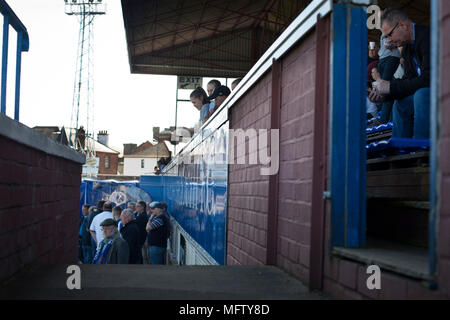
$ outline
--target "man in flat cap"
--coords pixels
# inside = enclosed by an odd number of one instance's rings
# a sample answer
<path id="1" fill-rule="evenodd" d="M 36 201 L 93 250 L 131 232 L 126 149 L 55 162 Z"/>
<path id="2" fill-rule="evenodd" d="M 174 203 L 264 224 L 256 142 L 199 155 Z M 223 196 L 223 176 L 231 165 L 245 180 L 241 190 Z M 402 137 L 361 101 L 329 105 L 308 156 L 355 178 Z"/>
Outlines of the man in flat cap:
<path id="1" fill-rule="evenodd" d="M 113 219 L 109 218 L 102 221 L 100 225 L 102 228 L 103 240 L 99 244 L 96 254 L 93 261 L 93 264 L 128 264 L 130 252 L 129 247 L 127 241 L 123 239 L 118 231 L 117 222 Z"/>
<path id="2" fill-rule="evenodd" d="M 108 202 L 104 202 L 103 207 L 101 208 L 103 211 L 95 216 L 92 220 L 90 224 L 89 230 L 93 239 L 95 243 L 96 248 L 98 248 L 99 244 L 103 239 L 101 224 L 101 222 L 108 218 L 113 218 L 113 215 L 112 210 L 113 206 L 111 202 L 107 201 Z"/>

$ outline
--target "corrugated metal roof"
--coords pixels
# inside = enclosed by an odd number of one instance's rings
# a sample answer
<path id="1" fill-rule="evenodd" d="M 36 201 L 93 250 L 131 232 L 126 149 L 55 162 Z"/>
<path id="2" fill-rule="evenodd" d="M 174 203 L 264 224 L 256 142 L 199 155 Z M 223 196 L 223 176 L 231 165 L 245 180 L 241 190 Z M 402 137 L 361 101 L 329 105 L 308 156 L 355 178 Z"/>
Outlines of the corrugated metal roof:
<path id="1" fill-rule="evenodd" d="M 132 73 L 207 76 L 212 77 L 239 77 L 245 75 L 257 60 L 292 21 L 312 0 L 197 0 L 153 0 L 149 1 L 135 0 L 122 0 L 122 6 L 128 47 L 130 68 Z"/>
<path id="2" fill-rule="evenodd" d="M 130 69 L 132 73 L 205 76 L 210 77 L 240 77 L 246 74 L 258 59 L 289 24 L 311 1 L 307 0 L 139 0 L 122 0 L 123 16 L 125 25 L 129 57 Z M 429 26 L 430 0 L 378 0 L 378 4 L 381 8 L 394 7 L 407 11 L 413 21 Z M 379 41 L 380 31 L 371 30 L 369 34 L 369 41 Z"/>

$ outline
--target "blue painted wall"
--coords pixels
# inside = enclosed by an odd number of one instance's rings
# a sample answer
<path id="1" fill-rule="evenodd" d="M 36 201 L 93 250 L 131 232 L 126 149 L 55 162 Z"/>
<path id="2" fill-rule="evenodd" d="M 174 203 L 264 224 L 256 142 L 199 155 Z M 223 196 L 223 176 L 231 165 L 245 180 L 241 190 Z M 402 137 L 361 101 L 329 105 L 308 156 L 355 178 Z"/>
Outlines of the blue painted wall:
<path id="1" fill-rule="evenodd" d="M 151 195 L 152 199 L 152 201 L 163 201 L 163 176 L 159 175 L 154 175 L 152 176 L 141 176 L 140 179 L 140 184 L 139 182 L 140 188 L 141 188 Z"/>
<path id="2" fill-rule="evenodd" d="M 168 211 L 187 233 L 221 265 L 225 265 L 226 251 L 226 224 L 228 167 L 226 163 L 228 140 L 228 120 L 216 129 L 205 131 L 198 144 L 188 152 L 183 152 L 182 156 L 174 160 L 162 177 L 163 193 L 163 199 L 168 205 Z M 142 179 L 142 188 L 147 189 L 147 179 Z M 188 158 L 192 159 L 189 164 Z M 183 162 L 183 155 L 186 156 Z"/>
<path id="3" fill-rule="evenodd" d="M 152 195 L 145 190 L 141 189 L 138 182 L 127 182 L 107 180 L 85 179 L 81 182 L 80 191 L 80 217 L 81 215 L 81 209 L 82 205 L 87 204 L 95 206 L 99 200 L 104 200 L 113 202 L 116 205 L 126 208 L 127 202 L 136 202 L 140 200 L 147 202 L 152 202 Z"/>
<path id="4" fill-rule="evenodd" d="M 332 198 L 331 229 L 331 239 L 333 246 L 344 247 L 359 247 L 365 245 L 366 213 L 366 138 L 365 134 L 366 124 L 366 93 L 367 47 L 367 14 L 364 8 L 346 3 L 334 4 L 333 19 L 332 85 L 331 126 L 331 194 Z"/>

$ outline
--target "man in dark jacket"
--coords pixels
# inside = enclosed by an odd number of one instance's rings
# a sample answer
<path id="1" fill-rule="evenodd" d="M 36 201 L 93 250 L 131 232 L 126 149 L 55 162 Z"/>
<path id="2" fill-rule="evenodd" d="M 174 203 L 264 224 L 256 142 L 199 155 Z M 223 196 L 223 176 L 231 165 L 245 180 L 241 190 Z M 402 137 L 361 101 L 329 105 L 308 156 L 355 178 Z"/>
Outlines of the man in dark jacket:
<path id="1" fill-rule="evenodd" d="M 166 255 L 167 241 L 169 237 L 170 233 L 170 218 L 165 210 L 168 206 L 158 202 L 153 202 L 152 205 L 152 215 L 149 220 L 146 229 L 148 232 L 148 241 L 150 258 L 151 264 L 166 264 Z"/>
<path id="2" fill-rule="evenodd" d="M 400 10 L 396 9 L 386 9 L 381 18 L 381 29 L 388 42 L 397 47 L 403 47 L 402 56 L 404 60 L 405 76 L 401 81 L 395 79 L 390 81 L 380 80 L 368 97 L 374 102 L 395 100 L 393 112 L 393 136 L 398 137 L 422 139 L 428 139 L 430 134 L 430 58 L 430 30 L 428 27 L 417 25 L 410 20 L 407 14 Z"/>
<path id="3" fill-rule="evenodd" d="M 106 201 L 102 200 L 99 200 L 96 207 L 90 208 L 92 211 L 90 209 L 89 217 L 88 215 L 87 227 L 89 230 L 90 225 L 91 225 L 94 218 L 103 211 L 103 206 Z M 96 252 L 97 245 L 95 241 L 91 236 L 91 246 L 92 252 L 91 250 L 91 255 L 93 258 Z"/>
<path id="4" fill-rule="evenodd" d="M 92 263 L 93 254 L 93 250 L 91 244 L 91 235 L 88 230 L 88 218 L 90 206 L 86 204 L 82 206 L 82 217 L 80 223 L 80 227 L 79 232 L 81 251 L 82 252 L 81 259 L 82 263 L 87 264 Z"/>
<path id="5" fill-rule="evenodd" d="M 148 218 L 146 210 L 146 202 L 144 201 L 139 201 L 136 205 L 136 222 L 138 226 L 139 232 L 140 233 L 139 242 L 140 250 L 142 250 L 142 248 L 147 237 L 146 224 L 147 226 Z M 143 262 L 142 260 L 141 263 Z"/>
<path id="6" fill-rule="evenodd" d="M 129 246 L 130 251 L 130 255 L 129 264 L 140 264 L 142 260 L 142 256 L 141 249 L 139 241 L 140 239 L 140 235 L 137 223 L 134 219 L 134 212 L 130 209 L 126 209 L 122 211 L 120 218 L 122 225 L 120 232 L 122 236 L 127 242 Z"/>
<path id="7" fill-rule="evenodd" d="M 99 244 L 96 254 L 93 260 L 93 264 L 128 264 L 129 260 L 129 249 L 128 244 L 121 236 L 117 228 L 118 224 L 114 219 L 108 218 L 103 221 L 100 225 L 102 227 L 103 239 Z"/>

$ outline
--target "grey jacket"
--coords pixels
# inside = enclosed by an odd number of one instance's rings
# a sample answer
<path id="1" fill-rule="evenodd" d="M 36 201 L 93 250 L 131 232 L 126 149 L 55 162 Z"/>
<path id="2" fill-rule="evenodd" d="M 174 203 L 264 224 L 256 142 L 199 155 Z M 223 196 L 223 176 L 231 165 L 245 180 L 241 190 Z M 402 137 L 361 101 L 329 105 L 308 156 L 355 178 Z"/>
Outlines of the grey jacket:
<path id="1" fill-rule="evenodd" d="M 386 58 L 390 56 L 394 57 L 401 58 L 401 54 L 398 48 L 390 49 L 388 49 L 385 47 L 387 38 L 383 35 L 381 35 L 380 44 L 380 49 L 378 53 L 380 60 Z"/>
<path id="2" fill-rule="evenodd" d="M 119 232 L 113 237 L 113 242 L 107 256 L 106 260 L 106 264 L 129 264 L 129 247 L 127 241 L 122 238 Z M 103 238 L 102 242 L 105 246 L 109 240 Z"/>

